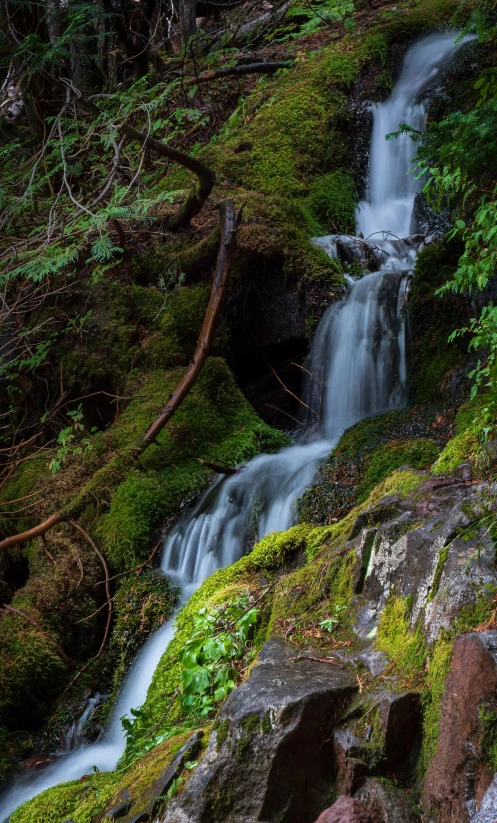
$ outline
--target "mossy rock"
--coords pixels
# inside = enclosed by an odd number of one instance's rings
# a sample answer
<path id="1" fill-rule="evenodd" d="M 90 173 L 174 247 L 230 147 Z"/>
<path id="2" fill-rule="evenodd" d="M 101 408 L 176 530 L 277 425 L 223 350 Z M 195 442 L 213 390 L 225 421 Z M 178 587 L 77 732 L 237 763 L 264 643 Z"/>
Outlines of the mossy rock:
<path id="1" fill-rule="evenodd" d="M 319 470 L 311 488 L 303 495 L 300 508 L 300 516 L 303 521 L 325 524 L 337 522 L 347 515 L 353 506 L 366 498 L 373 488 L 392 471 L 403 465 L 410 465 L 413 469 L 428 468 L 453 434 L 455 411 L 434 405 L 410 407 L 365 419 L 344 432 L 337 445 L 325 463 Z"/>
<path id="2" fill-rule="evenodd" d="M 434 474 L 443 474 L 452 472 L 461 464 L 469 461 L 476 449 L 477 445 L 477 440 L 472 430 L 469 429 L 455 435 L 448 443 L 434 464 L 432 470 Z"/>
<path id="3" fill-rule="evenodd" d="M 69 818 L 76 823 L 94 823 L 95 819 L 100 819 L 104 810 L 118 804 L 124 793 L 128 793 L 131 798 L 127 819 L 137 814 L 145 808 L 150 799 L 149 795 L 155 781 L 166 767 L 176 752 L 190 738 L 191 732 L 184 732 L 171 737 L 123 771 L 88 775 L 85 779 L 61 784 L 47 790 L 21 806 L 10 818 L 11 823 L 60 823 Z"/>
<path id="4" fill-rule="evenodd" d="M 408 300 L 409 334 L 408 357 L 408 384 L 411 403 L 451 403 L 448 387 L 449 378 L 467 359 L 468 335 L 461 335 L 449 344 L 449 337 L 454 330 L 468 324 L 471 307 L 466 297 L 449 293 L 437 294 L 437 290 L 452 277 L 462 250 L 457 243 L 439 241 L 428 246 L 418 254 Z"/>
<path id="5" fill-rule="evenodd" d="M 372 456 L 365 474 L 358 488 L 359 500 L 365 499 L 373 488 L 393 471 L 403 465 L 407 465 L 415 469 L 423 469 L 429 467 L 436 459 L 439 453 L 439 449 L 435 440 L 428 438 L 419 438 L 411 440 L 396 440 L 379 447 Z"/>
<path id="6" fill-rule="evenodd" d="M 118 687 L 129 665 L 146 639 L 170 618 L 178 597 L 178 592 L 168 579 L 159 572 L 147 570 L 137 578 L 133 576 L 121 582 L 114 600 L 114 622 L 111 638 L 111 653 L 114 670 L 113 682 L 114 690 Z"/>

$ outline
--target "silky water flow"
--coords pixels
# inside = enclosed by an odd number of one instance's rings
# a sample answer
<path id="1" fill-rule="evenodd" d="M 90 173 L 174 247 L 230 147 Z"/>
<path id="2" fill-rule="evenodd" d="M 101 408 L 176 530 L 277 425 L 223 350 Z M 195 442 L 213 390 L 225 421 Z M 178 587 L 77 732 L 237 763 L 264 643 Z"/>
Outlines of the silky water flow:
<path id="1" fill-rule="evenodd" d="M 399 79 L 389 100 L 374 107 L 367 194 L 357 211 L 357 238 L 333 235 L 313 240 L 335 259 L 341 255 L 363 259 L 366 249 L 374 259 L 376 270 L 356 280 L 350 277 L 346 297 L 328 309 L 320 321 L 312 346 L 309 364 L 310 377 L 304 398 L 307 405 L 306 434 L 298 443 L 274 455 L 259 455 L 236 473 L 213 483 L 194 507 L 171 528 L 165 540 L 161 564 L 162 572 L 182 588 L 182 606 L 205 579 L 219 568 L 233 563 L 249 550 L 255 537 L 260 539 L 270 532 L 285 530 L 296 522 L 296 502 L 311 483 L 321 461 L 329 454 L 344 430 L 365 417 L 403 406 L 405 395 L 405 331 L 403 307 L 408 274 L 413 270 L 416 248 L 408 239 L 412 235 L 414 199 L 419 185 L 411 170 L 415 146 L 406 134 L 388 142 L 384 137 L 404 123 L 423 130 L 425 119 L 424 95 L 461 44 L 455 44 L 455 32 L 431 34 L 412 46 L 406 54 Z M 94 770 L 107 771 L 114 769 L 125 749 L 125 737 L 120 719 L 143 704 L 156 667 L 174 633 L 174 618 L 170 619 L 148 640 L 137 656 L 125 680 L 106 730 L 97 743 L 85 744 L 80 726 L 67 741 L 66 750 L 41 772 L 22 774 L 0 798 L 0 823 L 4 823 L 20 804 L 58 783 L 76 779 Z"/>

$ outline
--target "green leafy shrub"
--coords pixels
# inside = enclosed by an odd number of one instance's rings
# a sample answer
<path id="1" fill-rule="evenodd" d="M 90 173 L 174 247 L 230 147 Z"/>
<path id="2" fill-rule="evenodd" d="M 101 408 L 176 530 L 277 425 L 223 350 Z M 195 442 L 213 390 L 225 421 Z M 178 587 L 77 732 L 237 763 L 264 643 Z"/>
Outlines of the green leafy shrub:
<path id="1" fill-rule="evenodd" d="M 201 609 L 194 619 L 193 634 L 187 641 L 180 655 L 180 662 L 182 667 L 180 701 L 185 715 L 201 719 L 210 716 L 217 703 L 223 700 L 235 687 L 240 674 L 235 667 L 235 661 L 250 659 L 252 651 L 250 641 L 252 627 L 256 624 L 259 614 L 257 609 L 248 607 L 248 598 L 240 598 L 226 607 L 210 612 L 205 608 Z"/>

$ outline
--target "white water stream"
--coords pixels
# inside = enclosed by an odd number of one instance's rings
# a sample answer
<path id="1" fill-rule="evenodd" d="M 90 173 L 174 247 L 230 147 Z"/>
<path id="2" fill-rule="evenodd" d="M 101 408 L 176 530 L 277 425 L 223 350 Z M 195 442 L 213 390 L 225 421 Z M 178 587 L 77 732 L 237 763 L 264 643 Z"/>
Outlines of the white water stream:
<path id="1" fill-rule="evenodd" d="M 185 514 L 170 531 L 166 539 L 161 564 L 162 571 L 182 587 L 183 603 L 214 570 L 237 561 L 257 539 L 272 531 L 288 529 L 296 520 L 296 502 L 310 484 L 321 461 L 329 454 L 344 430 L 364 417 L 401 406 L 405 398 L 405 332 L 401 309 L 405 295 L 406 276 L 414 266 L 415 250 L 405 239 L 413 232 L 412 218 L 417 182 L 409 173 L 415 148 L 408 136 L 386 142 L 385 136 L 404 122 L 422 130 L 425 120 L 424 93 L 458 48 L 454 33 L 432 34 L 410 48 L 392 96 L 384 103 L 374 107 L 367 197 L 358 208 L 357 231 L 376 246 L 378 270 L 350 284 L 345 300 L 330 307 L 321 319 L 312 348 L 309 368 L 312 378 L 305 394 L 311 410 L 305 423 L 313 431 L 301 442 L 274 455 L 259 455 L 235 475 L 220 478 L 207 490 L 193 510 Z M 125 681 L 106 731 L 97 743 L 77 746 L 40 772 L 22 774 L 0 798 L 0 823 L 4 823 L 20 804 L 55 784 L 79 778 L 96 767 L 103 772 L 114 769 L 124 750 L 125 740 L 120 718 L 144 702 L 156 667 L 174 632 L 173 618 L 154 634 L 139 652 Z M 351 253 L 361 257 L 362 240 L 330 236 L 314 241 L 336 258 L 340 243 L 350 248 Z"/>

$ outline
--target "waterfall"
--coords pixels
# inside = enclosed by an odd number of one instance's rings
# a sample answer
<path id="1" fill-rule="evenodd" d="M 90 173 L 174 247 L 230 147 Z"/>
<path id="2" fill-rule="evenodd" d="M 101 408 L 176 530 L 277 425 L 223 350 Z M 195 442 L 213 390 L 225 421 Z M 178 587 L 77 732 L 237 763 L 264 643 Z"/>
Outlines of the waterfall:
<path id="1" fill-rule="evenodd" d="M 386 141 L 384 136 L 406 122 L 422 130 L 426 114 L 422 96 L 461 44 L 454 44 L 455 33 L 432 34 L 407 50 L 400 78 L 387 102 L 374 106 L 367 195 L 357 210 L 358 239 L 333 235 L 314 241 L 335 258 L 342 253 L 363 258 L 365 243 L 375 256 L 377 270 L 357 280 L 349 279 L 348 291 L 343 301 L 330 307 L 321 319 L 311 351 L 309 370 L 311 374 L 305 395 L 308 411 L 306 417 L 307 435 L 300 442 L 274 455 L 260 455 L 229 477 L 219 478 L 200 499 L 172 528 L 166 538 L 161 563 L 162 571 L 182 587 L 184 603 L 206 577 L 218 568 L 235 562 L 268 532 L 288 529 L 295 521 L 297 500 L 311 483 L 319 464 L 332 450 L 343 431 L 364 417 L 401 406 L 405 398 L 405 332 L 401 309 L 405 298 L 406 275 L 413 269 L 416 250 L 409 238 L 413 229 L 413 206 L 418 184 L 410 171 L 414 149 L 409 137 Z M 120 718 L 144 702 L 156 667 L 174 632 L 174 617 L 161 627 L 140 650 L 126 678 L 106 731 L 96 744 L 83 744 L 58 758 L 42 772 L 21 775 L 0 799 L 0 823 L 4 823 L 17 807 L 40 792 L 59 783 L 79 778 L 96 767 L 103 772 L 114 769 L 124 750 L 125 740 Z"/>

